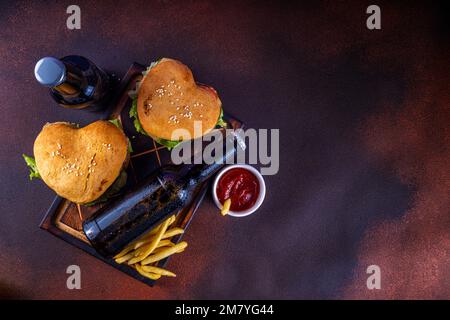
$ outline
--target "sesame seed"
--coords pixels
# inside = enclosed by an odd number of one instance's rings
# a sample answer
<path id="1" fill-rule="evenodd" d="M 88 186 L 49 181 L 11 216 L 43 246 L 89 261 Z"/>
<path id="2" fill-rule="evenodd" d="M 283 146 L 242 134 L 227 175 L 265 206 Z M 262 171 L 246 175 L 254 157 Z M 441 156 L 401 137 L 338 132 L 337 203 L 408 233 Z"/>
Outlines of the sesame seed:
<path id="1" fill-rule="evenodd" d="M 146 109 L 151 109 L 153 107 L 151 103 L 147 101 L 146 101 L 144 105 L 144 107 L 148 108 Z"/>
<path id="2" fill-rule="evenodd" d="M 168 123 L 175 123 L 175 124 L 179 123 L 179 121 L 176 115 L 171 115 L 169 118 Z"/>
<path id="3" fill-rule="evenodd" d="M 191 111 L 187 111 L 183 113 L 180 113 L 180 115 L 186 118 L 187 118 L 191 119 L 193 114 Z"/>

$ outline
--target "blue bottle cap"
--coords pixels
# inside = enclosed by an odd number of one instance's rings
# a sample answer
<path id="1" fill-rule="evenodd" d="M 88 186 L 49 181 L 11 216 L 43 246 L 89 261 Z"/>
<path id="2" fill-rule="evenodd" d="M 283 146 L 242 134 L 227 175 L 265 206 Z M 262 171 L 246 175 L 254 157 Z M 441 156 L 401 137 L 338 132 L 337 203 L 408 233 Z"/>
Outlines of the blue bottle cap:
<path id="1" fill-rule="evenodd" d="M 34 73 L 36 78 L 38 82 L 45 86 L 49 87 L 53 87 L 59 85 L 64 81 L 66 73 L 66 68 L 64 64 L 59 60 L 53 57 L 44 57 L 37 62 L 35 66 Z"/>

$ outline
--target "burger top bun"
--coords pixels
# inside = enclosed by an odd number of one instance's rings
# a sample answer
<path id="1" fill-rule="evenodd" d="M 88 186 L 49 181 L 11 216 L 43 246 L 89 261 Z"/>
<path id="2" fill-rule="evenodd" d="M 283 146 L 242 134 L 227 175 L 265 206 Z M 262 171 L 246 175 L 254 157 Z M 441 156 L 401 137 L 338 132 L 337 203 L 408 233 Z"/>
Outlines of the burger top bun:
<path id="1" fill-rule="evenodd" d="M 128 157 L 128 141 L 123 132 L 112 123 L 101 120 L 81 128 L 65 122 L 47 123 L 37 137 L 34 144 L 34 154 L 38 170 L 44 182 L 59 195 L 73 202 L 81 204 L 92 202 L 101 196 L 114 182 L 120 173 Z"/>

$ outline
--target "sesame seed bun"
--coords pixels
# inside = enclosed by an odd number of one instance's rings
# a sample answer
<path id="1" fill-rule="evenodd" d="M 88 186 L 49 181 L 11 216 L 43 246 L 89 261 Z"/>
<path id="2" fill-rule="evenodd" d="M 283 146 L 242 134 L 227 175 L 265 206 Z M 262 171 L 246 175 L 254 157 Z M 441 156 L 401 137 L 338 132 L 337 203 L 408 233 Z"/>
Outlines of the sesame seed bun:
<path id="1" fill-rule="evenodd" d="M 45 125 L 37 137 L 34 144 L 34 154 L 38 170 L 44 182 L 59 195 L 73 202 L 83 204 L 95 201 L 113 184 L 123 168 L 128 158 L 128 142 L 124 132 L 108 121 L 97 121 L 82 128 L 78 128 L 70 123 L 58 122 Z"/>
<path id="2" fill-rule="evenodd" d="M 184 140 L 197 138 L 209 132 L 215 127 L 221 112 L 221 102 L 215 90 L 208 86 L 196 84 L 191 71 L 187 66 L 176 60 L 164 58 L 157 65 L 152 68 L 144 78 L 139 89 L 137 101 L 137 109 L 139 121 L 148 135 L 154 138 L 160 138 L 168 140 Z M 175 129 L 183 129 L 188 131 L 188 136 L 177 137 L 172 136 Z M 201 121 L 201 129 L 194 130 L 194 121 Z"/>

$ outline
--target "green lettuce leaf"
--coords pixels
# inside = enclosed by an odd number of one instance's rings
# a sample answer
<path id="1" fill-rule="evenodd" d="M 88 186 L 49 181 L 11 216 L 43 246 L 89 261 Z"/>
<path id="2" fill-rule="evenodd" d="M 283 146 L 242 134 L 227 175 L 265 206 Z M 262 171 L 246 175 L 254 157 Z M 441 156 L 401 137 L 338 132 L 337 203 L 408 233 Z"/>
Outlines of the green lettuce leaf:
<path id="1" fill-rule="evenodd" d="M 120 191 L 125 185 L 127 181 L 127 174 L 125 170 L 122 170 L 121 172 L 112 185 L 97 199 L 91 202 L 84 204 L 86 206 L 92 206 L 98 204 L 103 203 L 107 201 L 112 197 L 118 194 Z"/>
<path id="2" fill-rule="evenodd" d="M 132 105 L 130 109 L 129 116 L 133 119 L 133 123 L 135 128 L 137 132 L 146 135 L 148 135 L 143 128 L 140 122 L 138 117 L 137 106 L 137 98 L 134 98 L 132 102 Z"/>
<path id="3" fill-rule="evenodd" d="M 224 128 L 228 127 L 227 126 L 227 124 L 223 119 L 223 110 L 221 107 L 221 112 L 220 114 L 217 122 L 216 125 L 217 126 Z"/>
<path id="4" fill-rule="evenodd" d="M 160 138 L 158 139 L 155 140 L 155 141 L 160 144 L 166 146 L 168 150 L 172 150 L 175 146 L 179 144 L 182 141 L 176 141 L 168 140 Z"/>
<path id="5" fill-rule="evenodd" d="M 127 145 L 128 151 L 129 153 L 133 153 L 134 152 L 133 148 L 129 139 L 127 139 L 128 141 L 128 147 Z"/>
<path id="6" fill-rule="evenodd" d="M 133 120 L 133 123 L 135 127 L 137 132 L 146 135 L 148 135 L 143 128 L 138 118 L 137 107 L 137 95 L 141 85 L 141 81 L 137 81 L 135 90 L 132 90 L 128 92 L 129 96 L 133 99 L 132 101 L 132 105 L 130 110 L 129 115 Z M 142 72 L 144 78 L 148 73 L 149 73 L 151 69 L 157 65 L 161 60 L 161 59 L 158 60 L 153 62 L 148 66 L 146 70 Z"/>
<path id="7" fill-rule="evenodd" d="M 22 154 L 23 157 L 26 163 L 30 170 L 29 179 L 32 180 L 33 178 L 37 178 L 42 179 L 38 171 L 35 160 L 33 157 L 28 156 L 24 154 Z"/>
<path id="8" fill-rule="evenodd" d="M 122 130 L 123 130 L 121 123 L 119 120 L 120 119 L 115 118 L 117 119 L 112 119 L 108 121 L 110 122 L 116 126 L 118 128 Z"/>

